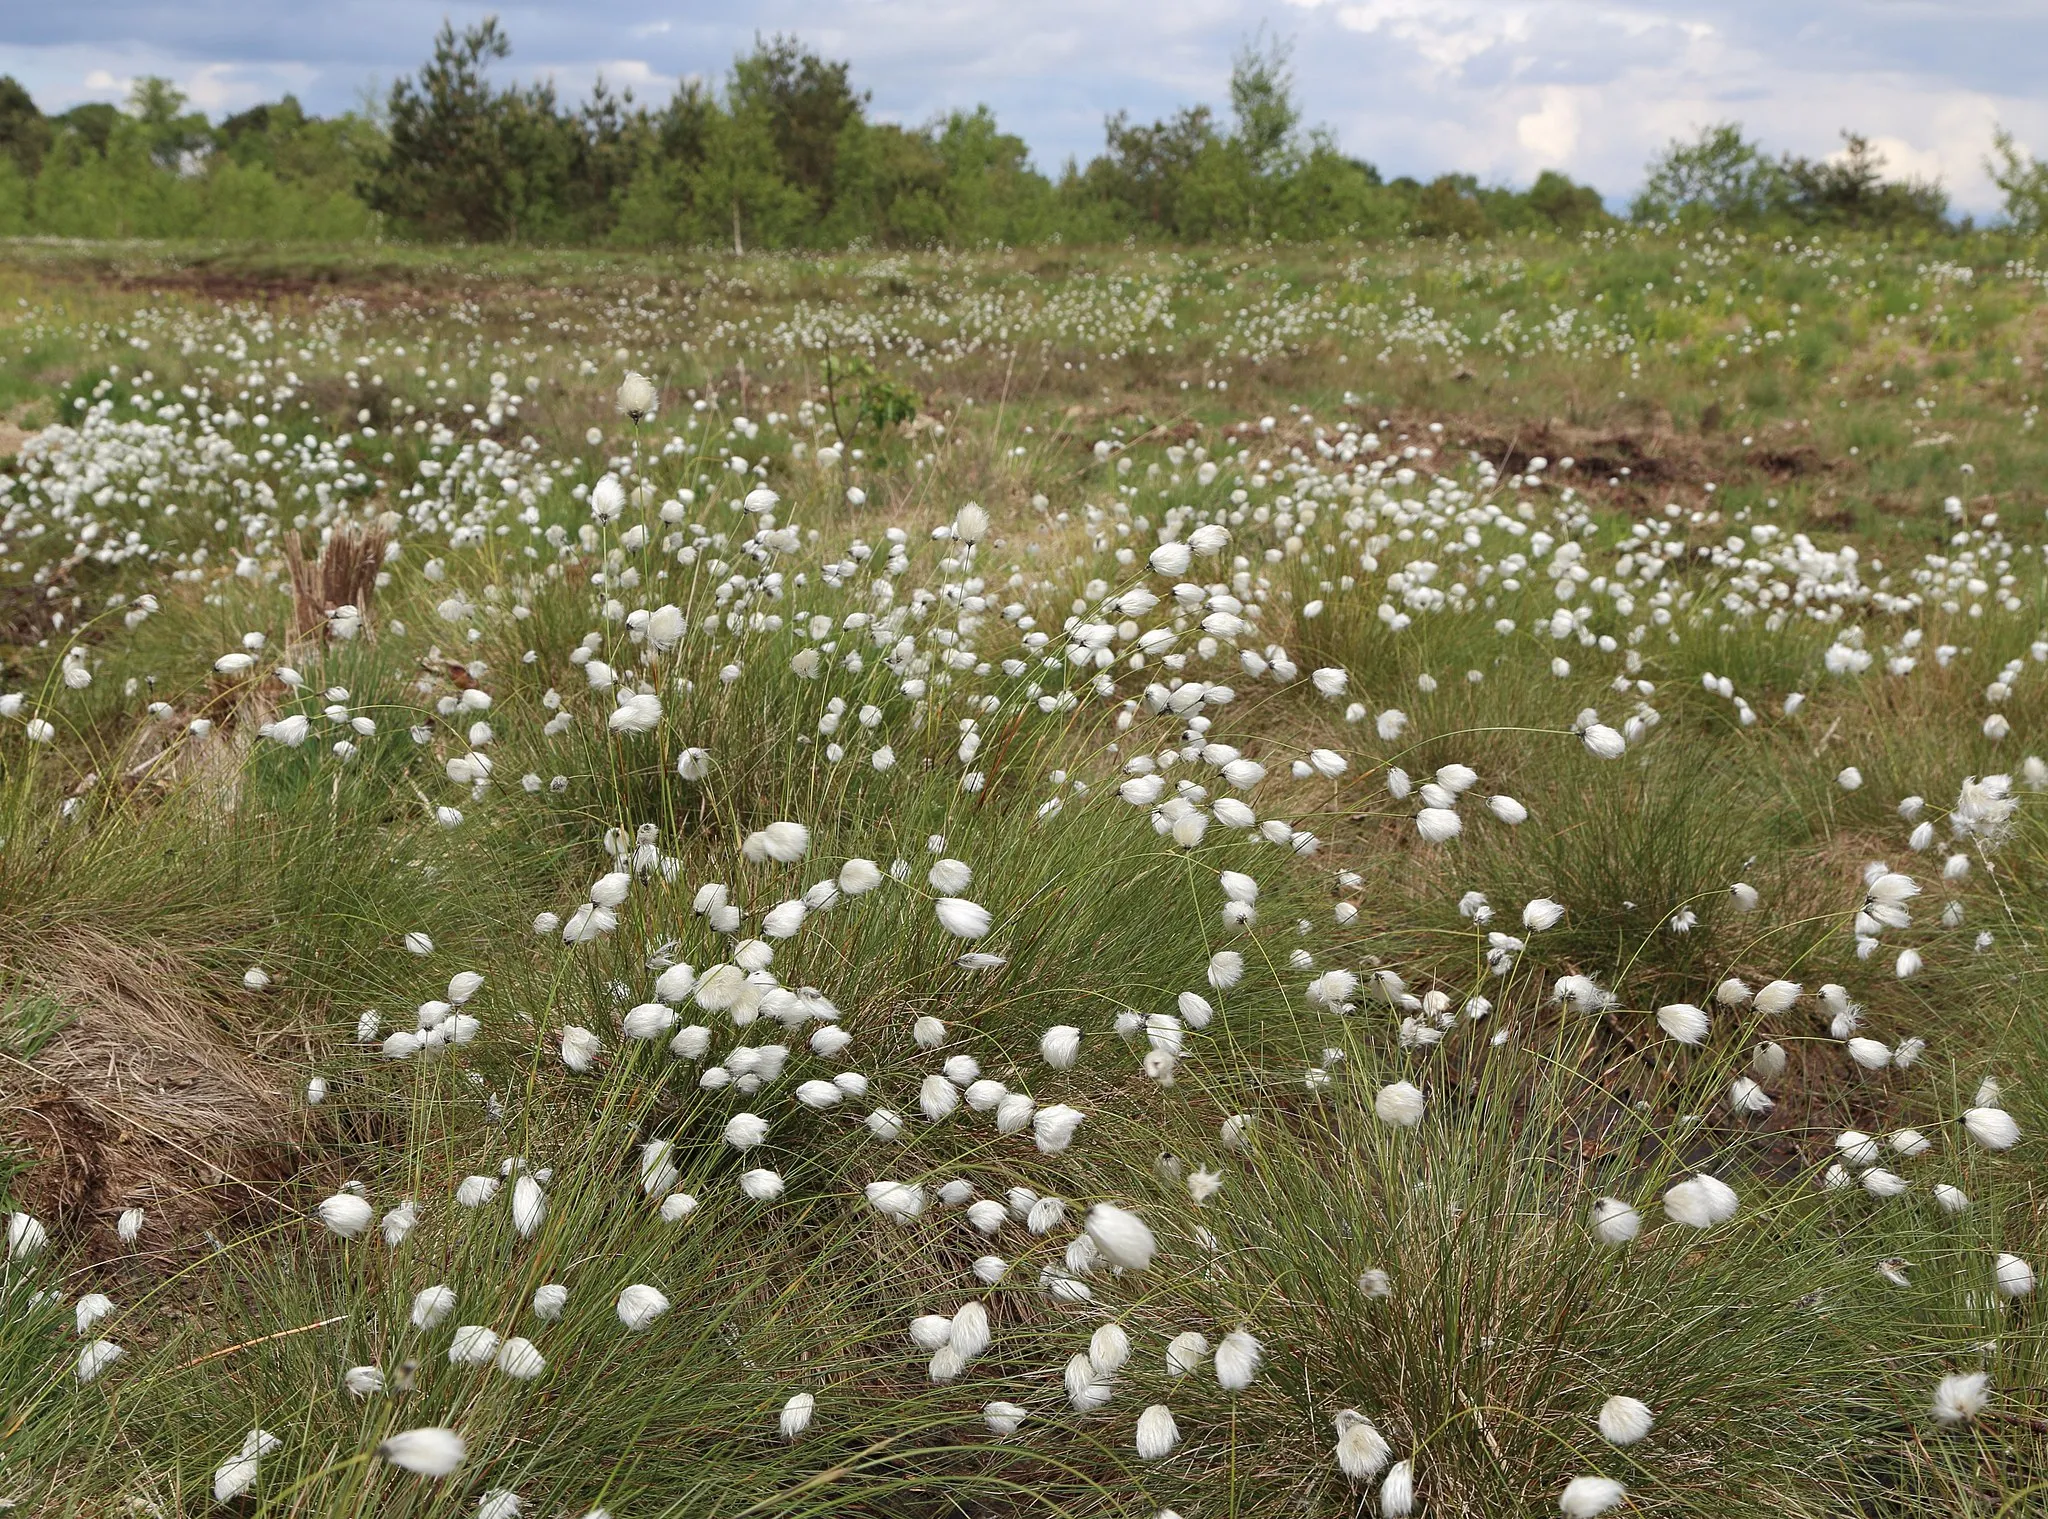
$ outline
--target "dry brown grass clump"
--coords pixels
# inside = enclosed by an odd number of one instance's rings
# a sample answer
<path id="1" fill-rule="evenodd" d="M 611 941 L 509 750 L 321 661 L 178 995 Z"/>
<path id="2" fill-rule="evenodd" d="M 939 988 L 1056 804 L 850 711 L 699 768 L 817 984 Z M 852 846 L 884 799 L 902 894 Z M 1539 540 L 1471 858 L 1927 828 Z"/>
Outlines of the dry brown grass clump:
<path id="1" fill-rule="evenodd" d="M 253 1049 L 228 1037 L 209 1015 L 199 977 L 174 953 L 141 951 L 99 931 L 72 926 L 40 936 L 8 924 L 4 967 L 6 1052 L 0 1055 L 0 1134 L 28 1162 L 15 1187 L 20 1201 L 62 1237 L 100 1236 L 130 1206 L 147 1210 L 147 1236 L 186 1238 L 253 1205 L 274 1203 L 273 1186 L 290 1173 L 294 1139 L 286 1092 Z"/>
<path id="2" fill-rule="evenodd" d="M 335 527 L 314 559 L 307 559 L 299 531 L 285 533 L 283 547 L 292 585 L 294 609 L 293 645 L 304 646 L 320 635 L 334 613 L 342 607 L 354 607 L 367 627 L 371 601 L 390 535 L 383 525 L 365 526 L 345 522 Z"/>

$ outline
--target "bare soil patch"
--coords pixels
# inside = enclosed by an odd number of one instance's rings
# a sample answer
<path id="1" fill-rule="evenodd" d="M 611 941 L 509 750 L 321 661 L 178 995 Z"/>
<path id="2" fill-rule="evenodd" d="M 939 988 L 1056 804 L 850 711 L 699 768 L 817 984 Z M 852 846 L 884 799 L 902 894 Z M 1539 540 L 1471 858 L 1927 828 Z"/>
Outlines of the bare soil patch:
<path id="1" fill-rule="evenodd" d="M 1585 492 L 1614 497 L 1623 503 L 1659 505 L 1667 499 L 1690 498 L 1711 481 L 1721 485 L 1760 481 L 1783 483 L 1830 474 L 1839 466 L 1803 439 L 1754 437 L 1749 444 L 1709 428 L 1699 433 L 1680 431 L 1662 413 L 1639 426 L 1586 427 L 1555 418 L 1516 419 L 1491 416 L 1394 417 L 1393 433 L 1439 447 L 1469 450 L 1492 462 L 1503 474 L 1524 473 L 1538 457 L 1553 471 L 1567 458 L 1572 468 L 1556 478 Z M 1431 421 L 1442 421 L 1444 432 L 1432 435 L 1426 431 Z"/>

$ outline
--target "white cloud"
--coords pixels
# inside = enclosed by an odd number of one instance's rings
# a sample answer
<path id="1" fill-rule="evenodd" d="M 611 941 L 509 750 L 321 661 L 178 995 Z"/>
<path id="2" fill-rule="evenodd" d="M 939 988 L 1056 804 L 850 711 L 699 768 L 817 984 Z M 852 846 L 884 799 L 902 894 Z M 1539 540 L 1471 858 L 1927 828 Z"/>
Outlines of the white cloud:
<path id="1" fill-rule="evenodd" d="M 1944 169 L 1944 157 L 1938 149 L 1922 149 L 1896 136 L 1878 135 L 1868 138 L 1869 144 L 1883 157 L 1886 177 L 1935 179 L 1941 177 Z M 1830 160 L 1839 161 L 1847 157 L 1846 145 L 1828 156 Z"/>
<path id="2" fill-rule="evenodd" d="M 236 109 L 243 103 L 233 77 L 233 66 L 224 64 L 211 64 L 184 78 L 180 83 L 194 107 L 211 114 L 218 114 Z"/>
<path id="3" fill-rule="evenodd" d="M 585 95 L 600 76 L 614 94 L 630 89 L 636 104 L 657 109 L 667 102 L 679 83 L 679 76 L 660 73 L 643 58 L 614 58 L 599 61 L 535 65 L 538 76 L 551 80 L 562 97 L 572 103 Z"/>
<path id="4" fill-rule="evenodd" d="M 240 111 L 264 101 L 276 99 L 284 91 L 301 91 L 317 79 L 317 71 L 306 65 L 277 65 L 258 70 L 239 63 L 214 62 L 174 75 L 174 81 L 187 96 L 193 107 L 215 117 Z"/>
<path id="5" fill-rule="evenodd" d="M 1516 123 L 1517 140 L 1544 167 L 1561 166 L 1569 162 L 1577 144 L 1579 129 L 1579 114 L 1576 99 L 1572 91 L 1559 87 L 1549 87 L 1541 92 L 1541 107 L 1537 110 L 1520 116 Z"/>
<path id="6" fill-rule="evenodd" d="M 1348 30 L 1370 36 L 1380 33 L 1409 47 L 1438 74 L 1457 74 L 1472 60 L 1497 47 L 1522 41 L 1529 32 L 1528 12 L 1518 7 L 1475 4 L 1438 3 L 1434 0 L 1365 0 L 1337 8 L 1338 23 Z"/>

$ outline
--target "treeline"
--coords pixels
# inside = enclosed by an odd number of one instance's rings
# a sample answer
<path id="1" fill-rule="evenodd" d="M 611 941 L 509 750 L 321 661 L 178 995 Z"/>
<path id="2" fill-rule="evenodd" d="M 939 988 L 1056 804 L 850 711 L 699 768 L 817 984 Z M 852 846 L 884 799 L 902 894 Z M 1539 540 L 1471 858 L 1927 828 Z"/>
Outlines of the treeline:
<path id="1" fill-rule="evenodd" d="M 1550 172 L 1525 191 L 1484 186 L 1468 175 L 1390 180 L 1301 121 L 1284 47 L 1256 42 L 1238 56 L 1224 113 L 1202 105 L 1152 124 L 1111 116 L 1101 154 L 1049 178 L 984 106 L 911 128 L 875 120 L 847 68 L 778 36 L 737 60 L 719 88 L 692 81 L 654 108 L 599 83 L 585 101 L 565 103 L 550 84 L 497 84 L 490 72 L 511 47 L 494 18 L 460 31 L 444 24 L 428 63 L 393 87 L 374 113 L 314 119 L 290 97 L 209 125 L 166 80 L 140 81 L 124 110 L 98 103 L 46 118 L 13 80 L 0 80 L 0 232 L 92 237 L 350 238 L 379 235 L 438 242 L 779 248 L 1185 241 L 1446 235 L 1540 228 L 1574 231 L 1608 220 L 1597 191 Z"/>
<path id="2" fill-rule="evenodd" d="M 1773 160 L 1733 122 L 1703 128 L 1693 141 L 1674 140 L 1648 167 L 1647 181 L 1630 209 L 1637 220 L 1695 222 L 1748 227 L 1782 224 L 1889 228 L 1938 227 L 1946 221 L 1949 199 L 1939 184 L 1916 177 L 1886 180 L 1884 155 L 1859 133 L 1843 132 L 1844 149 L 1831 159 L 1815 160 L 1788 154 Z M 1999 133 L 1997 144 L 2017 158 L 2010 135 Z"/>
<path id="3" fill-rule="evenodd" d="M 874 120 L 845 63 L 825 60 L 787 37 L 758 42 L 716 88 L 691 80 L 656 107 L 598 83 L 585 101 L 565 103 L 550 84 L 498 84 L 491 73 L 511 47 L 495 18 L 463 31 L 444 23 L 429 61 L 366 112 L 312 118 L 290 97 L 210 123 L 165 79 L 139 81 L 124 110 L 98 103 L 45 117 L 17 82 L 0 77 L 0 234 L 344 241 L 378 236 L 438 242 L 782 248 L 1245 240 L 1462 236 L 1540 229 L 1574 232 L 1612 222 L 1596 190 L 1549 171 L 1524 191 L 1483 185 L 1470 175 L 1389 179 L 1301 121 L 1285 47 L 1256 41 L 1237 56 L 1225 110 L 1197 106 L 1155 123 L 1110 116 L 1101 153 L 1047 177 L 985 106 L 911 128 Z M 1856 135 L 1834 159 L 1773 158 L 1727 123 L 1660 153 L 1630 214 L 1642 221 L 1925 227 L 1945 226 L 1947 199 L 1938 184 L 1885 179 L 1882 157 Z M 2014 223 L 2035 230 L 2048 223 L 2048 171 L 2000 135 L 1995 165 Z"/>
<path id="4" fill-rule="evenodd" d="M 279 241 L 344 241 L 375 236 L 380 222 L 361 195 L 361 170 L 380 150 L 380 133 L 356 114 L 323 120 L 307 116 L 292 97 L 227 117 L 217 125 L 185 109 L 186 99 L 164 79 L 144 79 L 135 86 L 125 111 L 101 102 L 46 118 L 14 78 L 0 76 L 0 233 L 88 238 L 201 236 Z"/>

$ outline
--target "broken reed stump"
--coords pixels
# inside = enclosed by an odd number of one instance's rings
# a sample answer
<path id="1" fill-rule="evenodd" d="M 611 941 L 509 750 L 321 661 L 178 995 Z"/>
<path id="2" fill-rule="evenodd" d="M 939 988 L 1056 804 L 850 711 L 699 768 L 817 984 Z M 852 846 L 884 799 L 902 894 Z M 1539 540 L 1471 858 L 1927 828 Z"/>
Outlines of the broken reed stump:
<path id="1" fill-rule="evenodd" d="M 353 608 L 357 628 L 369 627 L 370 604 L 390 536 L 382 526 L 344 523 L 333 528 L 314 560 L 307 559 L 299 531 L 293 530 L 284 535 L 283 546 L 292 585 L 294 608 L 293 643 L 302 645 L 320 636 L 335 637 L 335 615 Z"/>

